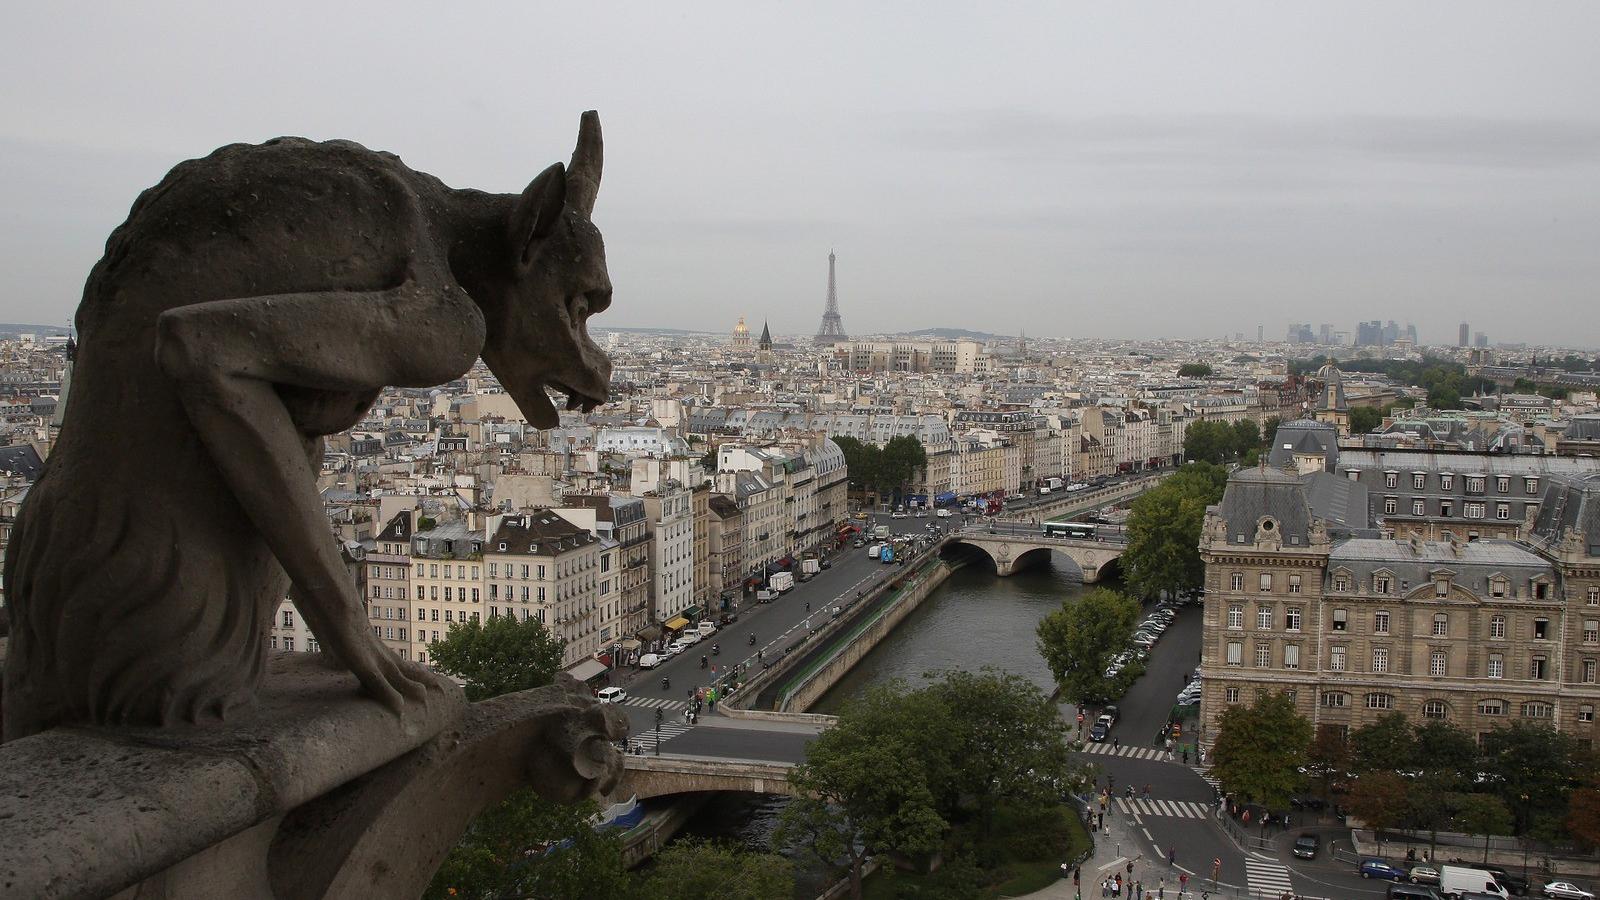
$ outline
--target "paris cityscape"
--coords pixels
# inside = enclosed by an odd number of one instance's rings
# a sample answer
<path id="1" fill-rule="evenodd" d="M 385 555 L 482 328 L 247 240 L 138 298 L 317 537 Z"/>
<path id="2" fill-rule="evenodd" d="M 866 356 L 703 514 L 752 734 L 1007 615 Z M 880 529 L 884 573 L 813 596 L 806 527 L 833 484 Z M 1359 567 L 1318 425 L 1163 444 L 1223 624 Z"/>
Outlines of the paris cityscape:
<path id="1" fill-rule="evenodd" d="M 499 53 L 534 24 L 610 34 L 605 50 L 570 45 L 502 64 L 535 94 L 513 124 L 486 105 L 513 102 L 504 83 L 459 108 L 350 104 L 383 77 L 429 101 L 428 80 L 366 45 L 427 46 L 418 23 L 369 23 L 336 10 L 308 48 L 348 35 L 352 62 L 263 89 L 260 72 L 216 70 L 234 106 L 195 83 L 172 95 L 217 106 L 215 120 L 138 99 L 126 115 L 73 79 L 10 90 L 16 161 L 0 341 L 1 620 L 0 895 L 21 897 L 1062 898 L 1332 900 L 1534 897 L 1594 900 L 1600 871 L 1600 351 L 1593 307 L 1600 171 L 1590 8 L 1560 4 L 1515 21 L 1493 4 L 1288 10 L 1247 3 L 1233 24 L 1196 13 L 1033 9 L 981 25 L 942 5 L 916 24 L 831 4 L 807 10 L 483 13 Z M 151 63 L 132 83 L 145 92 L 221 59 L 203 39 L 247 20 L 196 21 L 164 60 L 129 41 L 176 16 L 164 9 L 115 40 L 41 10 L 25 14 L 31 29 Z M 1422 49 L 1393 42 L 1427 24 L 1454 38 Z M 661 46 L 679 38 L 705 48 L 704 71 Z M 1095 71 L 1129 76 L 1099 91 L 1067 84 Z M 264 40 L 293 30 L 274 18 L 251 20 Z M 842 70 L 819 73 L 805 59 L 821 47 Z M 1238 54 L 1220 61 L 1172 28 Z M 238 47 L 241 70 L 271 51 Z M 896 45 L 903 26 L 930 46 Z"/>

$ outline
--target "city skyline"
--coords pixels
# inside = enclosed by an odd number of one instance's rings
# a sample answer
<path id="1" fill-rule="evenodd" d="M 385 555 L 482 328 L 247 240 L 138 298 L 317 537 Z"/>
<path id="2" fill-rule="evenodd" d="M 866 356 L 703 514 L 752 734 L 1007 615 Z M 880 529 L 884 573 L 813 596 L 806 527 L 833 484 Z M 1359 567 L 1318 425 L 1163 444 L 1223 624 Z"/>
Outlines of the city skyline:
<path id="1" fill-rule="evenodd" d="M 248 11 L 99 10 L 95 30 L 51 7 L 19 10 L 4 53 L 8 216 L 1 221 L 0 320 L 65 323 L 109 232 L 173 164 L 224 144 L 289 134 L 358 140 L 452 183 L 514 193 L 567 151 L 578 111 L 598 107 L 608 122 L 607 200 L 597 215 L 607 237 L 617 303 L 596 324 L 726 331 L 739 314 L 768 318 L 782 334 L 814 334 L 823 299 L 817 260 L 832 246 L 849 260 L 841 310 L 854 334 L 941 326 L 1068 337 L 1203 338 L 1331 318 L 1417 321 L 1423 343 L 1445 345 L 1461 319 L 1498 341 L 1600 347 L 1600 323 L 1583 316 L 1600 269 L 1589 249 L 1600 235 L 1600 63 L 1588 47 L 1600 10 L 1580 3 L 1541 6 L 1535 15 L 1493 4 L 1345 4 L 1320 10 L 1240 3 L 1226 14 L 1174 5 L 1145 10 L 1030 6 L 974 24 L 964 7 L 932 6 L 915 19 L 842 5 L 759 9 L 730 4 L 678 11 L 530 10 L 371 16 L 309 7 Z"/>

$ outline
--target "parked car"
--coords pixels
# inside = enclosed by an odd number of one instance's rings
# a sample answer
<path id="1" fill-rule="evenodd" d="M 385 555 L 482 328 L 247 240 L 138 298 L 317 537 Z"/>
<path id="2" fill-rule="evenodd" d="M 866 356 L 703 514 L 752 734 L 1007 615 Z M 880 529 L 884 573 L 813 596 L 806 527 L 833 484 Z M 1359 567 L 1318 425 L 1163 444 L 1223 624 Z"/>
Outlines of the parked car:
<path id="1" fill-rule="evenodd" d="M 701 640 L 701 636 L 697 631 L 691 630 L 685 630 L 678 637 L 677 642 L 681 643 L 686 647 L 691 646 L 697 643 Z"/>
<path id="2" fill-rule="evenodd" d="M 1320 838 L 1316 835 L 1307 833 L 1299 836 L 1295 841 L 1292 848 L 1293 855 L 1299 858 L 1308 859 L 1314 859 L 1320 847 Z"/>
<path id="3" fill-rule="evenodd" d="M 641 669 L 653 669 L 663 661 L 664 657 L 660 655 L 652 653 L 642 654 L 639 659 L 638 664 Z"/>
<path id="4" fill-rule="evenodd" d="M 738 616 L 736 612 L 728 612 L 720 614 L 718 622 L 722 626 L 726 626 L 737 622 Z"/>
<path id="5" fill-rule="evenodd" d="M 830 569 L 832 565 L 831 560 L 825 558 L 819 561 L 820 568 L 825 570 Z"/>
<path id="6" fill-rule="evenodd" d="M 1411 867 L 1407 879 L 1414 884 L 1437 885 L 1441 882 L 1438 870 L 1430 866 L 1420 865 Z"/>
<path id="7" fill-rule="evenodd" d="M 1454 897 L 1468 891 L 1487 893 L 1500 897 L 1506 897 L 1510 895 L 1493 874 L 1477 867 L 1450 865 L 1439 866 L 1440 891 L 1446 895 Z"/>
<path id="8" fill-rule="evenodd" d="M 602 703 L 620 703 L 627 699 L 627 694 L 621 687 L 609 686 L 599 690 L 596 694 L 596 698 Z"/>
<path id="9" fill-rule="evenodd" d="M 1095 722 L 1091 729 L 1089 737 L 1092 741 L 1099 742 L 1103 742 L 1109 737 L 1111 729 L 1114 723 L 1114 719 L 1108 715 L 1101 715 Z"/>
<path id="10" fill-rule="evenodd" d="M 1373 858 L 1366 858 L 1361 861 L 1357 871 L 1362 878 L 1380 878 L 1398 882 L 1406 880 L 1409 874 L 1407 870 L 1381 859 Z"/>
<path id="11" fill-rule="evenodd" d="M 1563 881 L 1556 881 L 1545 884 L 1543 888 L 1543 896 L 1547 898 L 1557 898 L 1557 900 L 1595 900 L 1595 894 L 1584 890 L 1572 883 Z"/>
<path id="12" fill-rule="evenodd" d="M 1520 896 L 1527 895 L 1529 888 L 1529 879 L 1524 875 L 1512 873 L 1502 867 L 1493 865 L 1481 865 L 1480 868 L 1491 873 L 1501 885 L 1513 894 Z"/>
<path id="13" fill-rule="evenodd" d="M 696 631 L 700 637 L 707 637 L 715 633 L 717 626 L 709 620 L 703 620 L 697 624 Z"/>
<path id="14" fill-rule="evenodd" d="M 1117 705 L 1108 704 L 1102 708 L 1102 715 L 1110 718 L 1113 723 L 1120 719 L 1120 709 Z"/>

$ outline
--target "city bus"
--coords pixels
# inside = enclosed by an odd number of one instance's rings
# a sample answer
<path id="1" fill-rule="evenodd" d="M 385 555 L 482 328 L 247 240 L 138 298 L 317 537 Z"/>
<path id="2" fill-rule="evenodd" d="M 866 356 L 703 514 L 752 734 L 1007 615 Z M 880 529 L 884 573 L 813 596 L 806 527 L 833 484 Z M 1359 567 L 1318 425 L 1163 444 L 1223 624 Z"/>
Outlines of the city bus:
<path id="1" fill-rule="evenodd" d="M 1043 534 L 1048 537 L 1082 538 L 1091 539 L 1096 536 L 1096 528 L 1094 524 L 1071 522 L 1046 522 L 1043 526 Z"/>

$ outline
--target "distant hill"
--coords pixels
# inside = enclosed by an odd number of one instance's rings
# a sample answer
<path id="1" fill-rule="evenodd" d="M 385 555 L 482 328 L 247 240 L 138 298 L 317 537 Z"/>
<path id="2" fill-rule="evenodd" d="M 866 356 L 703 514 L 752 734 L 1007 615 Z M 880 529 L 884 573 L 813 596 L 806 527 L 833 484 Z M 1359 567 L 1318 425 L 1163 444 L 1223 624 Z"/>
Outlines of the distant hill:
<path id="1" fill-rule="evenodd" d="M 912 337 L 923 337 L 941 340 L 965 340 L 986 341 L 1012 338 L 1013 336 L 1002 335 L 954 328 L 929 328 L 916 331 L 902 332 L 900 333 Z"/>
<path id="2" fill-rule="evenodd" d="M 643 333 L 681 335 L 702 334 L 710 333 L 705 331 L 670 328 L 642 327 L 597 326 L 590 327 L 591 332 L 602 333 L 608 332 L 629 333 Z"/>
<path id="3" fill-rule="evenodd" d="M 13 336 L 24 333 L 30 333 L 38 335 L 64 335 L 69 333 L 69 329 L 63 326 L 51 325 L 40 325 L 5 323 L 0 323 L 0 335 L 6 335 Z"/>

